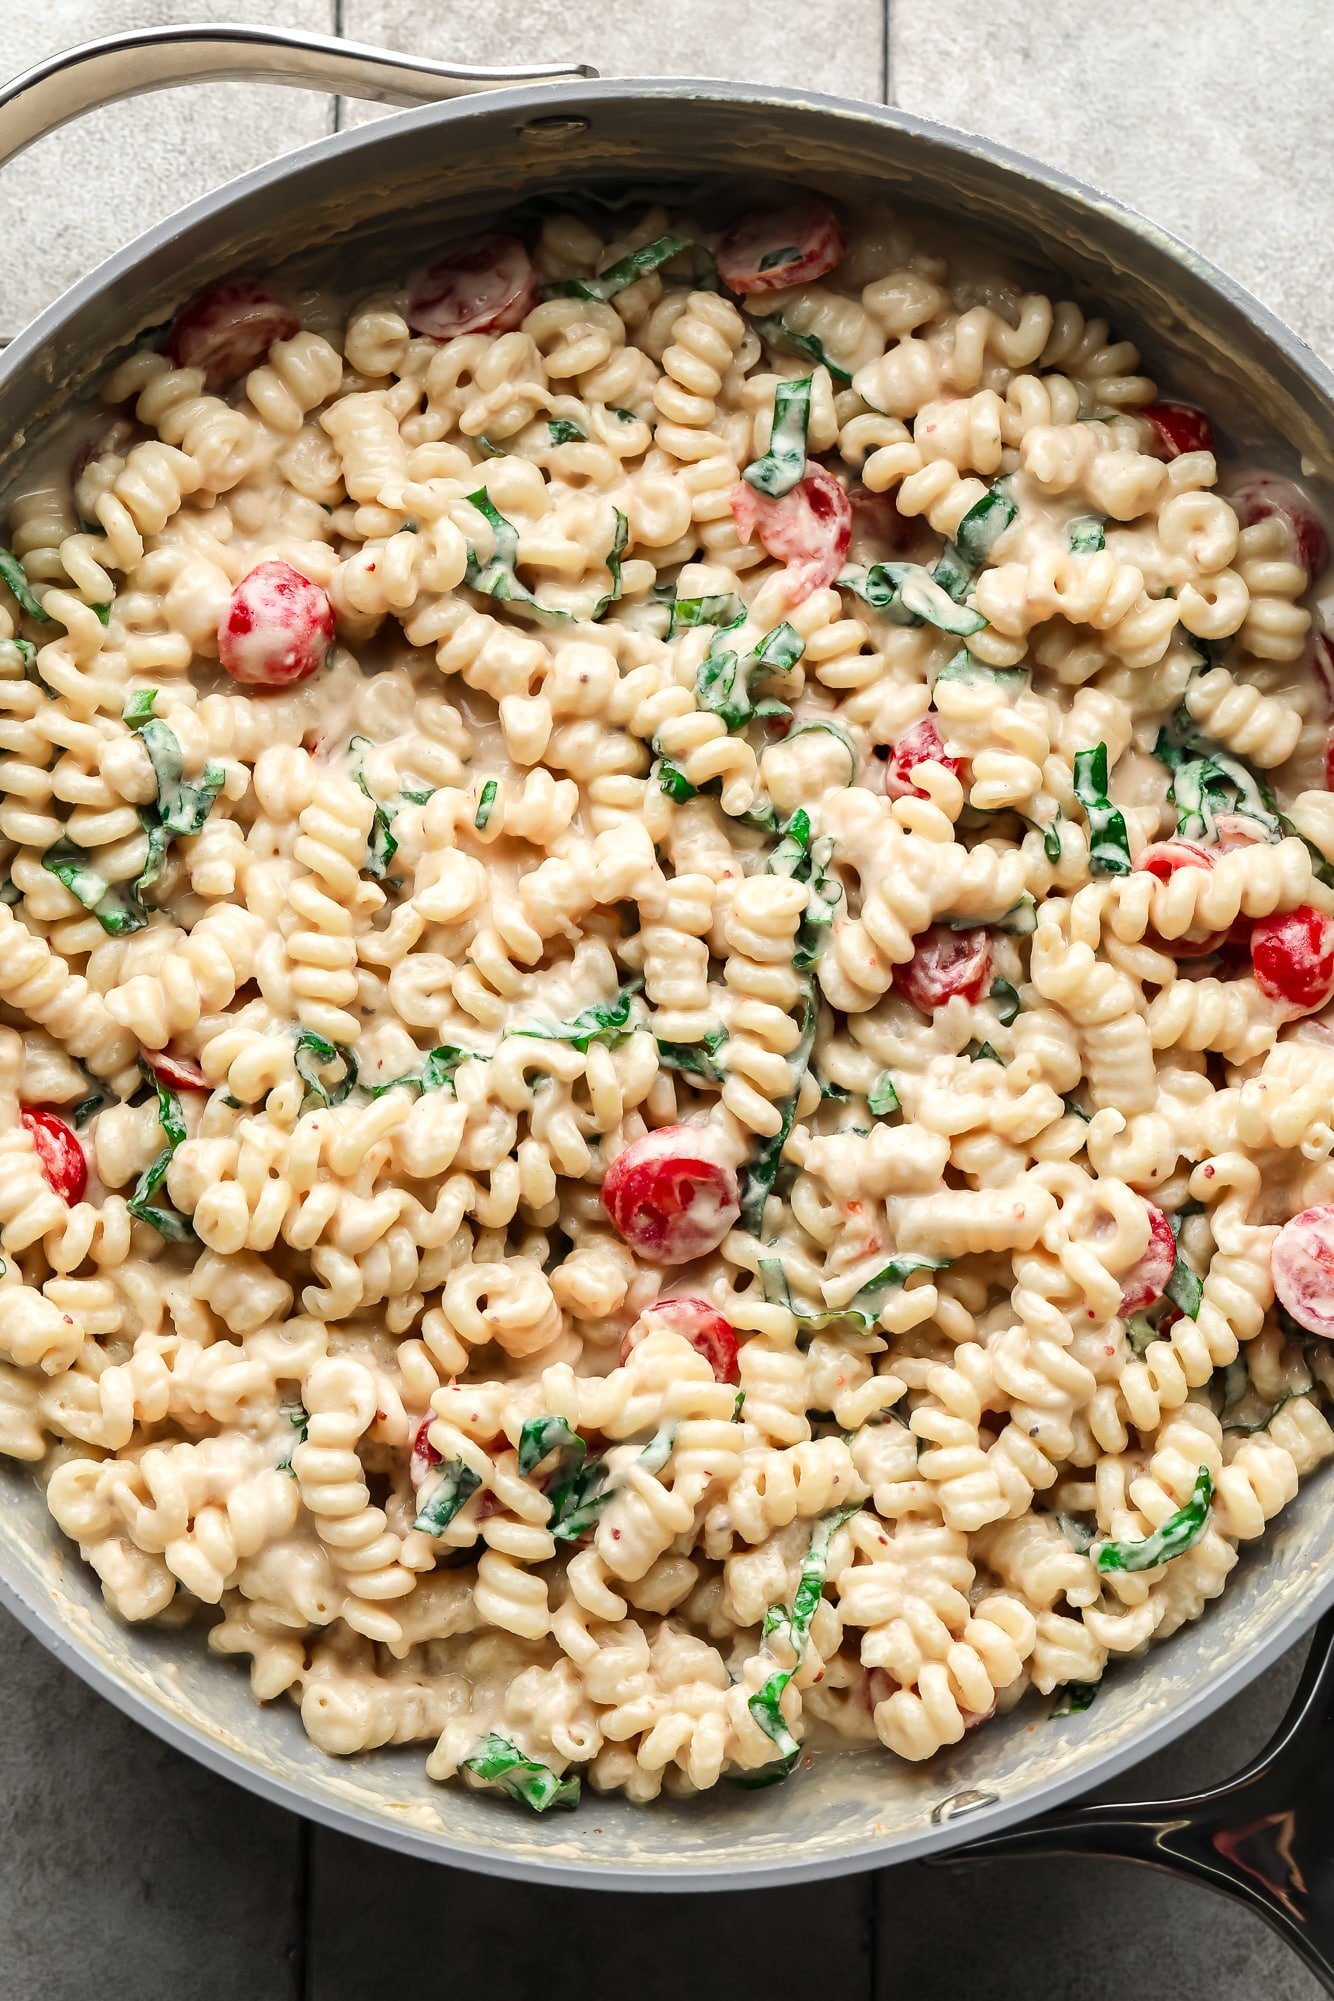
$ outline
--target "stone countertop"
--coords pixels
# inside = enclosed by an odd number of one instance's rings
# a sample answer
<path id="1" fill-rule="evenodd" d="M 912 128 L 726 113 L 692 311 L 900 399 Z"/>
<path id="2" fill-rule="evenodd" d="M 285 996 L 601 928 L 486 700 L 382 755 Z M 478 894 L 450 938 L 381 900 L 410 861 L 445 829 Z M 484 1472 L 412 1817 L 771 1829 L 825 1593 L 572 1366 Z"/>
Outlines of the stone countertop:
<path id="1" fill-rule="evenodd" d="M 1118 2001 L 1153 1987 L 1184 2001 L 1314 2001 L 1319 1987 L 1259 1922 L 1205 1891 L 1115 1864 L 1049 1861 L 940 1871 L 918 1865 L 809 1887 L 663 1902 L 516 1886 L 408 1861 L 303 1823 L 202 1771 L 119 1716 L 0 1613 L 0 1794 L 10 1806 L 0 1857 L 0 1987 L 19 2001 L 355 2001 L 422 1989 L 423 1977 L 508 1999 L 540 1990 L 547 2001 L 628 1990 L 648 2001 L 754 1986 L 769 2001 L 827 1992 L 866 2001 L 908 1993 L 986 2001 Z M 432 0 L 136 0 L 8 0 L 3 62 L 13 72 L 66 45 L 123 29 L 239 15 L 477 63 L 583 57 L 616 74 L 736 75 L 878 99 L 1008 141 L 1142 207 L 1245 282 L 1325 355 L 1334 358 L 1333 151 L 1325 141 L 1334 45 L 1327 0 L 1121 0 L 1113 20 L 1071 0 L 885 0 L 735 0 L 724 18 L 707 0 L 634 10 L 612 0 L 501 0 L 469 12 Z M 197 193 L 371 110 L 272 87 L 212 85 L 110 107 L 46 140 L 3 171 L 6 271 L 0 306 L 2 339 L 102 256 Z M 1237 1769 L 1277 1723 L 1299 1670 L 1301 1646 L 1209 1722 L 1126 1778 L 1121 1798 L 1183 1791 Z"/>

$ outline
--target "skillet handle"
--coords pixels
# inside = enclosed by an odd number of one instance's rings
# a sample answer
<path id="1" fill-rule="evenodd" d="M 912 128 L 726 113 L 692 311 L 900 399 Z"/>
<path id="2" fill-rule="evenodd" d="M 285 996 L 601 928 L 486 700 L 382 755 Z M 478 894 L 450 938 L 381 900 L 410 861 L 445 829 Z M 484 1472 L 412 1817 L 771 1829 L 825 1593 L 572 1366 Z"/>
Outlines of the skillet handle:
<path id="1" fill-rule="evenodd" d="M 311 88 L 396 105 L 425 104 L 507 84 L 597 76 L 596 69 L 575 63 L 489 68 L 446 64 L 321 35 L 245 24 L 212 24 L 137 30 L 77 45 L 20 74 L 0 90 L 0 165 L 55 129 L 97 106 L 127 97 L 192 82 L 249 80 Z"/>
<path id="2" fill-rule="evenodd" d="M 1257 1758 L 1238 1775 L 1205 1793 L 1163 1802 L 1063 1806 L 1018 1828 L 981 1839 L 942 1858 L 942 1863 L 1049 1855 L 1103 1855 L 1147 1864 L 1204 1884 L 1248 1906 L 1284 1938 L 1330 1994 L 1334 1994 L 1334 1674 L 1334 1612 L 1318 1625 L 1298 1690 L 1278 1732 Z"/>

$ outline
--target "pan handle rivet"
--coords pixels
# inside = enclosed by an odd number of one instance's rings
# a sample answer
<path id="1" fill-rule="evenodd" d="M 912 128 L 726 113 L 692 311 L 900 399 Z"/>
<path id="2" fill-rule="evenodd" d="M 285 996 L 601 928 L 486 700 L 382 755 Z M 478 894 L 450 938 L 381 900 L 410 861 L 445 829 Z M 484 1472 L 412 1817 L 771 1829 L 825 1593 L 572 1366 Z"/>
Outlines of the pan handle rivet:
<path id="1" fill-rule="evenodd" d="M 527 121 L 519 130 L 522 136 L 540 145 L 558 145 L 587 131 L 591 122 L 583 116 L 551 115 Z"/>
<path id="2" fill-rule="evenodd" d="M 947 1823 L 986 1806 L 997 1804 L 1000 1796 L 994 1792 L 977 1790 L 964 1790 L 942 1800 L 932 1809 L 931 1820 L 933 1824 Z"/>

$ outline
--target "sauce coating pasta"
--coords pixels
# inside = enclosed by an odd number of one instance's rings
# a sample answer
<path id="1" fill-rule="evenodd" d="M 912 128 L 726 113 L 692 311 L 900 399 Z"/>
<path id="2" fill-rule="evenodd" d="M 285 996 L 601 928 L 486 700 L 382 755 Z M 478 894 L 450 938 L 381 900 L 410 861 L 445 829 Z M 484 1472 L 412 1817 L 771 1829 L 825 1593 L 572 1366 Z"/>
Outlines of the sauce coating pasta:
<path id="1" fill-rule="evenodd" d="M 350 310 L 245 276 L 189 303 L 164 341 L 114 368 L 95 433 L 18 489 L 0 564 L 0 1451 L 39 1470 L 53 1515 L 130 1621 L 185 1607 L 334 1755 L 421 1740 L 430 1771 L 546 1809 L 574 1804 L 581 1780 L 638 1799 L 788 1775 L 812 1729 L 921 1761 L 1032 1690 L 1084 1709 L 1107 1665 L 1194 1619 L 1334 1442 L 1324 1411 L 1334 1373 L 1334 851 L 1328 715 L 1308 597 L 1329 543 L 1308 497 L 1266 468 L 1219 492 L 1212 417 L 1158 392 L 1103 320 L 801 193 L 713 228 L 663 208 L 609 210 L 603 232 L 568 212 L 443 247 Z"/>

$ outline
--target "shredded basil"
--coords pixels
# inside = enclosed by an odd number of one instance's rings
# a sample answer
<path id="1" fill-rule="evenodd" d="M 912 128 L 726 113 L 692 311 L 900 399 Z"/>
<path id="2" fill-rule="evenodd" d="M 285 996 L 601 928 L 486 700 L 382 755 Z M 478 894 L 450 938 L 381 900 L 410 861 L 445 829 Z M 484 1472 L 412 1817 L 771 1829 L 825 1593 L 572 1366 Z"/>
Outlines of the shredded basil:
<path id="1" fill-rule="evenodd" d="M 1017 991 L 1010 982 L 998 977 L 993 982 L 989 991 L 988 998 L 996 1003 L 998 1014 L 1002 1025 L 1010 1025 L 1021 1010 L 1022 1004 Z"/>
<path id="2" fill-rule="evenodd" d="M 382 1084 L 368 1087 L 370 1096 L 375 1099 L 396 1088 L 412 1088 L 424 1093 L 438 1089 L 447 1089 L 451 1096 L 456 1096 L 455 1073 L 464 1061 L 488 1061 L 483 1053 L 451 1045 L 441 1045 L 431 1050 L 425 1059 L 421 1071 L 400 1076 Z"/>
<path id="3" fill-rule="evenodd" d="M 614 509 L 615 525 L 612 544 L 607 557 L 607 566 L 612 579 L 612 589 L 598 599 L 592 614 L 594 620 L 600 619 L 611 605 L 620 600 L 622 593 L 622 559 L 628 543 L 629 530 L 627 517 L 618 509 Z"/>
<path id="4" fill-rule="evenodd" d="M 550 1040 L 568 1043 L 585 1053 L 593 1042 L 598 1042 L 614 1048 L 620 1045 L 634 1032 L 630 1019 L 633 1000 L 642 986 L 642 980 L 635 979 L 620 989 L 613 1001 L 592 1004 L 566 1023 L 539 1023 L 505 1031 L 508 1036 Z"/>
<path id="5" fill-rule="evenodd" d="M 481 1478 L 459 1458 L 443 1462 L 440 1468 L 440 1479 L 413 1522 L 413 1529 L 437 1538 L 449 1526 L 481 1484 Z"/>
<path id="6" fill-rule="evenodd" d="M 290 1442 L 277 1463 L 277 1470 L 286 1472 L 296 1479 L 296 1474 L 292 1461 L 294 1452 L 297 1446 L 306 1442 L 308 1434 L 309 1414 L 301 1402 L 285 1404 L 280 1407 L 280 1414 L 297 1434 Z"/>
<path id="7" fill-rule="evenodd" d="M 101 1109 L 113 1101 L 109 1093 L 99 1088 L 76 1103 L 72 1109 L 70 1116 L 75 1127 L 80 1129 Z"/>
<path id="8" fill-rule="evenodd" d="M 697 795 L 697 789 L 686 777 L 683 771 L 669 759 L 661 758 L 657 766 L 657 774 L 660 787 L 668 796 L 678 803 L 684 803 Z"/>
<path id="9" fill-rule="evenodd" d="M 1164 1288 L 1164 1296 L 1177 1306 L 1185 1317 L 1193 1320 L 1197 1319 L 1202 1299 L 1202 1281 L 1178 1251 L 1172 1274 Z"/>
<path id="10" fill-rule="evenodd" d="M 776 672 L 786 672 L 802 658 L 806 643 L 791 625 L 785 622 L 765 633 L 748 655 L 742 656 L 722 645 L 728 627 L 717 633 L 696 675 L 695 696 L 698 707 L 719 715 L 730 733 L 737 733 L 758 716 L 790 713 L 784 704 L 773 702 L 756 704 L 751 686 Z"/>
<path id="11" fill-rule="evenodd" d="M 353 1052 L 308 1028 L 297 1028 L 295 1035 L 295 1069 L 307 1087 L 302 1104 L 303 1112 L 313 1104 L 323 1107 L 336 1107 L 344 1102 L 356 1085 L 358 1078 L 358 1065 Z M 330 1086 L 318 1075 L 318 1071 L 340 1061 L 343 1066 L 343 1078 Z"/>
<path id="12" fill-rule="evenodd" d="M 551 1511 L 549 1526 L 555 1540 L 574 1541 L 592 1527 L 617 1490 L 610 1482 L 610 1467 L 604 1454 L 587 1459 L 581 1458 L 566 1471 L 564 1466 L 550 1493 Z M 674 1447 L 675 1430 L 674 1426 L 662 1426 L 640 1451 L 637 1463 L 650 1473 L 660 1471 L 666 1464 Z"/>
<path id="13" fill-rule="evenodd" d="M 1085 1712 L 1092 1706 L 1101 1685 L 1100 1680 L 1089 1682 L 1071 1682 L 1058 1687 L 1054 1692 L 1054 1700 L 1048 1717 L 1053 1720 Z"/>
<path id="14" fill-rule="evenodd" d="M 1011 496 L 1008 479 L 999 479 L 991 488 L 964 516 L 956 532 L 954 545 L 963 560 L 975 568 L 981 566 L 989 557 L 996 542 L 1015 519 L 1018 510 Z"/>
<path id="15" fill-rule="evenodd" d="M 374 810 L 372 825 L 368 838 L 367 873 L 377 880 L 384 880 L 399 845 L 392 832 L 393 814 L 374 797 L 366 781 L 363 768 L 365 751 L 374 747 L 371 740 L 363 735 L 355 735 L 349 741 L 348 750 L 355 782 L 365 797 L 372 802 Z"/>
<path id="16" fill-rule="evenodd" d="M 561 445 L 573 442 L 587 441 L 587 434 L 574 421 L 564 418 L 548 419 L 548 426 L 551 442 L 555 445 Z"/>
<path id="17" fill-rule="evenodd" d="M 489 822 L 497 795 L 498 785 L 496 779 L 488 779 L 482 789 L 475 815 L 474 824 L 477 831 L 484 831 Z"/>
<path id="18" fill-rule="evenodd" d="M 195 1234 L 191 1223 L 170 1206 L 155 1204 L 154 1199 L 164 1184 L 175 1148 L 186 1139 L 186 1131 L 178 1097 L 162 1085 L 141 1060 L 140 1070 L 156 1092 L 159 1123 L 167 1144 L 140 1176 L 126 1207 L 130 1215 L 149 1224 L 167 1241 L 178 1243 L 190 1241 Z"/>
<path id="19" fill-rule="evenodd" d="M 901 623 L 919 624 L 924 622 L 964 638 L 985 628 L 986 620 L 978 611 L 957 602 L 921 564 L 902 562 L 877 562 L 865 569 L 854 566 L 837 577 L 838 587 L 852 592 L 876 609 L 887 613 Z"/>
<path id="20" fill-rule="evenodd" d="M 41 857 L 42 867 L 58 879 L 85 909 L 90 911 L 109 935 L 122 936 L 143 929 L 148 921 L 147 914 L 131 889 L 109 883 L 93 866 L 87 852 L 63 840 L 47 850 Z"/>
<path id="21" fill-rule="evenodd" d="M 467 496 L 468 502 L 485 518 L 493 533 L 494 551 L 490 560 L 483 565 L 470 545 L 464 580 L 468 586 L 482 593 L 553 619 L 569 621 L 570 613 L 543 605 L 529 588 L 518 579 L 516 569 L 520 532 L 494 507 L 484 487 Z"/>
<path id="22" fill-rule="evenodd" d="M 581 1464 L 586 1452 L 585 1441 L 573 1430 L 564 1418 L 557 1416 L 543 1416 L 524 1421 L 518 1451 L 518 1472 L 525 1478 L 554 1452 L 573 1453 Z"/>
<path id="23" fill-rule="evenodd" d="M 545 297 L 571 297 L 606 302 L 689 247 L 691 240 L 668 232 L 619 260 L 595 277 L 558 281 L 543 288 Z"/>
<path id="24" fill-rule="evenodd" d="M 800 332 L 788 326 L 780 314 L 754 317 L 752 323 L 758 333 L 772 345 L 784 351 L 794 353 L 826 369 L 833 383 L 839 387 L 851 386 L 852 376 L 849 371 L 830 359 L 822 342 L 816 335 Z"/>
<path id="25" fill-rule="evenodd" d="M 746 606 L 735 593 L 710 594 L 692 599 L 681 599 L 673 596 L 670 600 L 671 612 L 667 637 L 673 637 L 677 631 L 706 625 L 726 627 L 742 623 L 747 615 Z"/>
<path id="26" fill-rule="evenodd" d="M 657 1043 L 659 1061 L 662 1068 L 688 1075 L 695 1075 L 714 1083 L 723 1083 L 725 1074 L 714 1059 L 728 1037 L 727 1028 L 720 1026 L 707 1032 L 698 1044 L 671 1042 L 658 1038 Z"/>
<path id="27" fill-rule="evenodd" d="M 1110 1541 L 1096 1545 L 1095 1564 L 1100 1572 L 1134 1573 L 1152 1569 L 1190 1550 L 1204 1533 L 1210 1521 L 1213 1481 L 1207 1467 L 1200 1466 L 1190 1500 L 1143 1540 Z"/>
<path id="28" fill-rule="evenodd" d="M 205 766 L 198 783 L 187 783 L 183 777 L 184 760 L 179 741 L 172 729 L 152 713 L 158 690 L 138 690 L 123 710 L 122 719 L 138 734 L 151 761 L 157 788 L 156 810 L 140 809 L 140 820 L 149 836 L 148 851 L 143 870 L 132 886 L 133 899 L 141 909 L 144 890 L 158 877 L 172 837 L 197 835 L 202 829 L 225 780 L 223 766 L 211 763 Z"/>
<path id="29" fill-rule="evenodd" d="M 1108 799 L 1108 756 L 1106 744 L 1101 743 L 1077 753 L 1074 760 L 1074 790 L 1089 822 L 1090 865 L 1094 872 L 1119 875 L 1129 873 L 1131 868 L 1128 837 L 1123 813 Z"/>
<path id="30" fill-rule="evenodd" d="M 35 595 L 19 560 L 8 549 L 0 548 L 0 579 L 9 590 L 24 613 L 38 622 L 49 624 L 54 622 Z"/>
<path id="31" fill-rule="evenodd" d="M 890 1073 L 886 1070 L 880 1073 L 867 1096 L 868 1109 L 876 1117 L 890 1116 L 901 1111 L 901 1104 Z"/>
<path id="32" fill-rule="evenodd" d="M 524 1755 L 515 1745 L 493 1732 L 480 1741 L 472 1753 L 461 1761 L 461 1766 L 489 1785 L 493 1785 L 510 1797 L 540 1813 L 552 1808 L 573 1810 L 579 1803 L 580 1781 L 577 1775 L 559 1777 L 545 1765 Z"/>
<path id="33" fill-rule="evenodd" d="M 811 378 L 804 377 L 779 383 L 775 390 L 770 447 L 765 455 L 743 468 L 742 478 L 757 491 L 772 498 L 781 497 L 798 485 L 805 472 L 811 396 Z"/>
<path id="34" fill-rule="evenodd" d="M 834 1533 L 861 1508 L 859 1502 L 821 1517 L 814 1525 L 808 1551 L 802 1565 L 791 1609 L 777 1604 L 767 1609 L 762 1629 L 762 1650 L 772 1653 L 770 1642 L 779 1635 L 794 1655 L 792 1666 L 774 1671 L 748 1699 L 747 1707 L 762 1731 L 775 1745 L 779 1755 L 775 1765 L 742 1780 L 748 1784 L 770 1784 L 787 1777 L 799 1756 L 800 1746 L 789 1728 L 781 1708 L 781 1697 L 804 1660 L 813 1620 L 822 1596 Z"/>
<path id="35" fill-rule="evenodd" d="M 1068 545 L 1072 554 L 1090 554 L 1102 551 L 1105 546 L 1104 526 L 1100 520 L 1089 516 L 1070 521 L 1068 533 Z"/>

